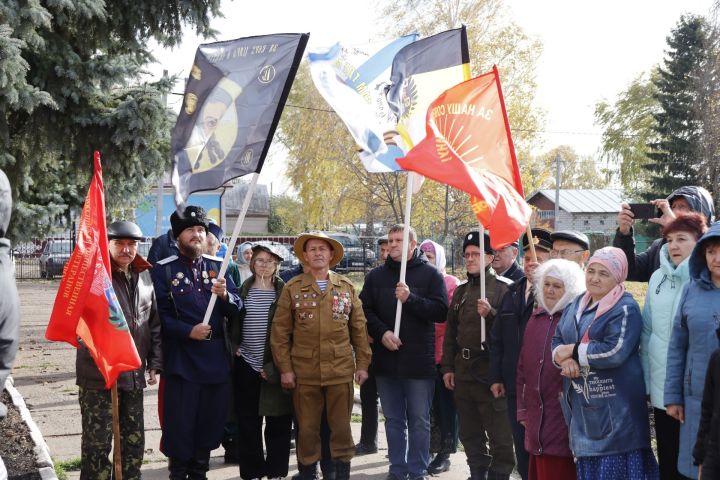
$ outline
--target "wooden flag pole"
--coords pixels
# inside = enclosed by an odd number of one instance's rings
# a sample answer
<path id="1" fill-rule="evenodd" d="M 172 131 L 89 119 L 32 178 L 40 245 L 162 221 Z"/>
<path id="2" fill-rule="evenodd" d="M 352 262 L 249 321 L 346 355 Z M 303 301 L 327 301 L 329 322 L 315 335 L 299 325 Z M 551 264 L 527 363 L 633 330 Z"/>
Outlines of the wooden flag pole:
<path id="1" fill-rule="evenodd" d="M 534 240 L 530 224 L 528 222 L 527 228 L 527 232 L 528 242 L 530 250 L 531 259 L 533 262 L 537 263 L 537 258 L 535 249 Z"/>
<path id="2" fill-rule="evenodd" d="M 112 415 L 113 431 L 113 453 L 114 475 L 114 480 L 122 480 L 121 440 L 120 436 L 119 413 L 119 406 L 117 386 L 117 382 L 111 388 Z"/>
<path id="3" fill-rule="evenodd" d="M 409 238 L 410 222 L 411 208 L 413 185 L 415 181 L 416 172 L 409 171 L 406 183 L 406 198 L 405 213 L 403 233 L 402 256 L 401 260 L 400 277 L 399 281 L 405 283 L 407 265 Z M 399 337 L 399 333 L 401 321 L 402 307 L 402 303 L 398 298 L 396 308 L 396 312 L 394 330 L 394 335 Z"/>
<path id="4" fill-rule="evenodd" d="M 224 278 L 233 251 L 243 223 L 253 194 L 258 180 L 259 175 L 256 171 L 253 175 L 244 199 L 240 214 L 237 220 L 229 243 L 227 252 L 223 260 L 220 271 L 218 275 L 220 278 Z M 213 293 L 211 297 L 202 323 L 206 325 L 209 323 L 211 314 L 217 299 L 217 295 Z M 237 287 L 239 290 L 239 284 Z"/>
<path id="5" fill-rule="evenodd" d="M 480 256 L 480 277 L 481 299 L 484 299 L 486 295 L 485 274 L 485 252 L 484 237 L 485 231 L 484 226 L 480 222 L 479 234 Z M 484 317 L 481 317 L 481 341 L 482 349 L 485 349 L 486 335 L 486 322 Z"/>

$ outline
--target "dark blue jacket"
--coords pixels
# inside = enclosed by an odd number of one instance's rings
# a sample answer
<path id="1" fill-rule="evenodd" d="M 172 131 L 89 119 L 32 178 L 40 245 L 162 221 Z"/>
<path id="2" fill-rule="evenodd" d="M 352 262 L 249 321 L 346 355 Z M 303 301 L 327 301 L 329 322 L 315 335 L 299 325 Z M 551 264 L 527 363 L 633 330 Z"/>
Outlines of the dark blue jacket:
<path id="1" fill-rule="evenodd" d="M 489 379 L 491 384 L 498 383 L 504 384 L 507 396 L 516 396 L 516 373 L 525 327 L 533 311 L 535 299 L 534 294 L 530 294 L 527 303 L 525 297 L 527 279 L 523 276 L 508 287 L 508 291 L 503 297 L 493 323 L 490 335 L 490 372 Z"/>
<path id="2" fill-rule="evenodd" d="M 400 263 L 389 257 L 383 266 L 376 267 L 367 276 L 360 296 L 367 321 L 368 331 L 377 345 L 372 360 L 375 375 L 409 378 L 435 378 L 437 374 L 434 356 L 435 332 L 434 323 L 445 323 L 448 306 L 447 293 L 443 277 L 437 269 L 429 264 L 419 250 L 415 249 L 412 256 L 408 259 L 405 283 L 410 287 L 410 295 L 407 301 L 403 304 L 399 337 L 403 344 L 398 351 L 389 351 L 382 344 L 382 338 L 385 332 L 394 330 L 396 306 L 395 288 L 399 281 Z"/>
<path id="3" fill-rule="evenodd" d="M 178 256 L 179 252 L 176 241 L 172 233 L 172 230 L 168 230 L 166 234 L 161 235 L 154 239 L 148 252 L 147 261 L 154 265 L 158 261 L 174 255 Z"/>
<path id="4" fill-rule="evenodd" d="M 237 313 L 242 305 L 236 286 L 227 271 L 225 275 L 228 294 L 228 301 L 217 299 L 209 323 L 212 329 L 212 336 L 210 340 L 195 340 L 188 337 L 194 326 L 202 322 L 211 296 L 212 280 L 220 270 L 222 259 L 205 255 L 193 261 L 181 254 L 163 259 L 156 263 L 151 272 L 162 328 L 164 375 L 177 375 L 191 382 L 212 384 L 230 381 L 230 358 L 226 348 L 225 337 L 225 326 L 226 318 Z"/>

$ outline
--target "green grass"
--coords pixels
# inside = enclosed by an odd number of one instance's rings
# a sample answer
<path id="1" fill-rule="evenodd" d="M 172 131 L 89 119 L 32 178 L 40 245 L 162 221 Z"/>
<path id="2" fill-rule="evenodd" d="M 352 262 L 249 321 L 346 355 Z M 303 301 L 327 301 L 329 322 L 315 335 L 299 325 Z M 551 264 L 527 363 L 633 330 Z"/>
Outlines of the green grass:
<path id="1" fill-rule="evenodd" d="M 55 472 L 59 480 L 67 480 L 67 471 L 79 471 L 81 464 L 81 458 L 74 458 L 74 459 L 58 462 L 54 462 Z"/>

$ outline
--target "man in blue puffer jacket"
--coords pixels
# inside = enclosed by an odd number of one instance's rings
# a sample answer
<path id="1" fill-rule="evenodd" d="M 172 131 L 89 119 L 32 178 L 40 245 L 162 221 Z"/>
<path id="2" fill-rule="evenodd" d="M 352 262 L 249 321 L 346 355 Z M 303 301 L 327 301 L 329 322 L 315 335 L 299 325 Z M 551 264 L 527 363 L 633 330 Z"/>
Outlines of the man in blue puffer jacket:
<path id="1" fill-rule="evenodd" d="M 618 218 L 618 227 L 613 242 L 613 246 L 622 249 L 628 259 L 628 281 L 647 282 L 654 271 L 660 267 L 660 248 L 666 242 L 663 238 L 655 240 L 646 251 L 639 254 L 635 254 L 635 240 L 632 226 L 633 222 L 633 215 L 628 204 L 623 203 Z M 698 212 L 704 214 L 709 225 L 714 221 L 714 205 L 712 197 L 708 191 L 702 187 L 696 186 L 684 186 L 674 191 L 665 199 L 658 199 L 651 202 L 663 213 L 661 217 L 648 221 L 664 226 L 681 213 Z"/>

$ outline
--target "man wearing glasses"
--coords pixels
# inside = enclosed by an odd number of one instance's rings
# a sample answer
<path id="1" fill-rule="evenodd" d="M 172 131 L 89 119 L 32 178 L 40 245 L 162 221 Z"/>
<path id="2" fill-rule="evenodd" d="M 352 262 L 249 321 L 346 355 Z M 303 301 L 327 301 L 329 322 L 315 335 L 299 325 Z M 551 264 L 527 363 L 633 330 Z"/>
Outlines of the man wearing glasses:
<path id="1" fill-rule="evenodd" d="M 513 443 L 505 398 L 495 398 L 490 389 L 489 355 L 488 342 L 497 311 L 511 281 L 503 277 L 497 276 L 491 265 L 495 251 L 491 248 L 488 234 L 484 238 L 484 252 L 480 249 L 479 232 L 475 231 L 466 235 L 463 244 L 463 250 L 468 279 L 456 288 L 449 309 L 441 365 L 445 386 L 454 392 L 459 422 L 459 437 L 464 446 L 472 480 L 486 479 L 491 480 L 508 479 L 515 465 Z M 485 275 L 486 298 L 481 298 L 480 274 Z M 485 271 L 481 273 L 481 255 L 485 255 Z M 485 318 L 485 341 L 483 337 L 481 317 Z"/>
<path id="2" fill-rule="evenodd" d="M 589 257 L 589 238 L 584 234 L 576 231 L 568 230 L 554 232 L 551 235 L 552 243 L 552 249 L 550 253 L 551 258 L 560 258 L 576 262 L 583 269 Z"/>

